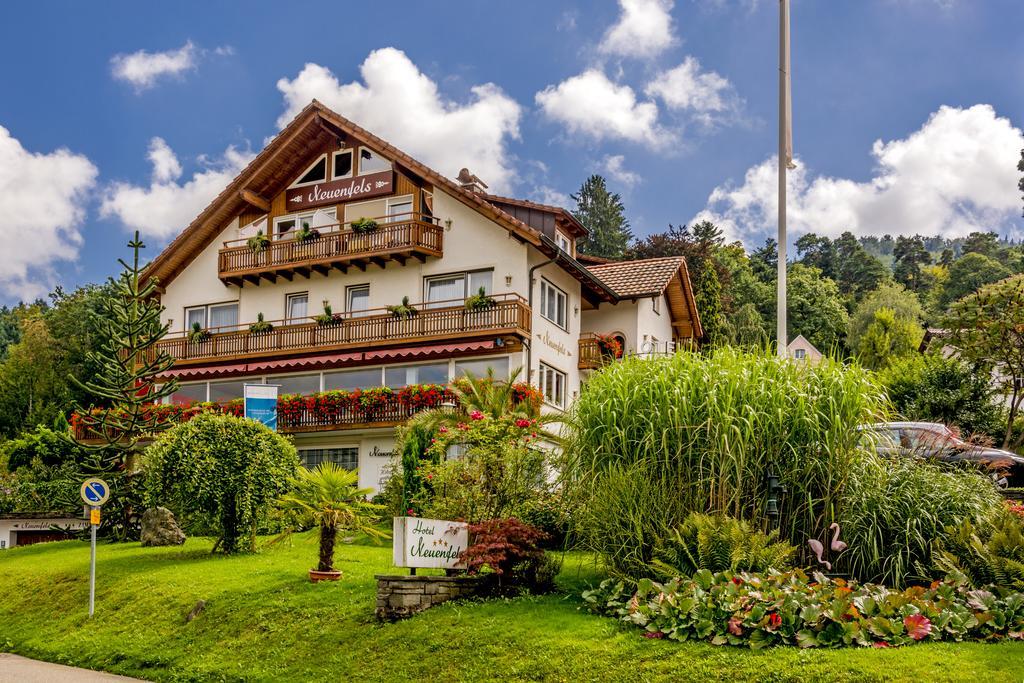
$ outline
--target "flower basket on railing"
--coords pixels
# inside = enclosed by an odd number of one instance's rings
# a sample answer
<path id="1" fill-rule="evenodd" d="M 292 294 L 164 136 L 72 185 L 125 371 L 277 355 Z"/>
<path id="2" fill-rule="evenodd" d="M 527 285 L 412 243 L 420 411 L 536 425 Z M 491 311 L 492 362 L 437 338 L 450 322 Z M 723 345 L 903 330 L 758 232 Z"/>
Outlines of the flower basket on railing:
<path id="1" fill-rule="evenodd" d="M 249 325 L 249 330 L 250 334 L 258 335 L 259 334 L 265 334 L 273 331 L 274 327 L 270 322 L 266 321 L 262 312 L 259 312 L 256 321 Z"/>
<path id="2" fill-rule="evenodd" d="M 249 238 L 246 243 L 251 252 L 257 255 L 263 253 L 268 247 L 271 242 L 261 229 L 255 235 Z"/>
<path id="3" fill-rule="evenodd" d="M 379 225 L 376 221 L 370 218 L 361 217 L 356 220 L 351 222 L 350 226 L 353 232 L 359 235 L 371 233 L 378 229 Z"/>
<path id="4" fill-rule="evenodd" d="M 295 237 L 296 241 L 300 244 L 310 242 L 320 237 L 320 234 L 318 230 L 310 228 L 309 223 L 303 222 L 299 230 L 296 232 Z"/>
<path id="5" fill-rule="evenodd" d="M 620 359 L 623 354 L 623 347 L 621 342 L 616 336 L 609 334 L 595 334 L 594 340 L 603 359 Z"/>
<path id="6" fill-rule="evenodd" d="M 316 315 L 314 319 L 317 325 L 321 327 L 330 327 L 342 324 L 344 321 L 344 316 L 340 314 L 334 314 L 330 305 L 327 300 L 322 301 L 323 309 L 323 313 Z"/>
<path id="7" fill-rule="evenodd" d="M 482 285 L 476 293 L 467 298 L 465 302 L 465 308 L 469 311 L 479 311 L 488 310 L 494 307 L 497 303 L 495 299 L 487 294 L 485 289 Z"/>
<path id="8" fill-rule="evenodd" d="M 188 341 L 193 344 L 199 344 L 209 340 L 212 335 L 208 330 L 202 328 L 199 322 L 194 322 L 188 334 Z"/>
<path id="9" fill-rule="evenodd" d="M 418 315 L 418 310 L 410 304 L 409 296 L 405 296 L 400 304 L 388 306 L 387 310 L 391 313 L 394 318 L 401 320 L 406 320 Z"/>

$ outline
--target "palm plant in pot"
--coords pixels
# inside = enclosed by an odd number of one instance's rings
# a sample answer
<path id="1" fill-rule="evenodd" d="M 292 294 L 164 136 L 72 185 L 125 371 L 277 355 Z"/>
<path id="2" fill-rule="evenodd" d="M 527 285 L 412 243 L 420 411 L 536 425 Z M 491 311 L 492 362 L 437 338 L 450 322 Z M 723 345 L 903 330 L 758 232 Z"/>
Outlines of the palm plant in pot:
<path id="1" fill-rule="evenodd" d="M 418 314 L 418 310 L 410 304 L 410 300 L 408 296 L 404 296 L 400 304 L 388 306 L 387 309 L 396 319 L 405 320 L 413 317 Z"/>
<path id="2" fill-rule="evenodd" d="M 385 506 L 369 503 L 367 497 L 374 491 L 370 488 L 358 489 L 358 475 L 356 470 L 347 470 L 331 462 L 324 462 L 312 470 L 300 468 L 297 476 L 291 480 L 292 492 L 278 500 L 279 505 L 284 511 L 293 513 L 296 528 L 319 527 L 319 550 L 317 567 L 309 570 L 310 580 L 315 583 L 326 580 L 339 580 L 343 573 L 334 566 L 335 550 L 338 534 L 344 532 L 362 533 L 376 540 L 389 537 L 387 533 L 375 527 Z"/>

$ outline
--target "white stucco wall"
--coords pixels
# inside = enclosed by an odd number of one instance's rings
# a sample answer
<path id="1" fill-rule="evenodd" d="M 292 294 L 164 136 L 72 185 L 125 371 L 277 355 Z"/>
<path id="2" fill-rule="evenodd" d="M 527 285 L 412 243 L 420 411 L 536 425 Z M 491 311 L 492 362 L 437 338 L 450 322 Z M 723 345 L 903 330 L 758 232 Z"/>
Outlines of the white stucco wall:
<path id="1" fill-rule="evenodd" d="M 218 253 L 225 241 L 236 239 L 238 226 L 236 218 L 226 225 L 219 236 L 214 240 L 174 279 L 165 285 L 165 290 L 161 297 L 161 301 L 165 308 L 163 315 L 164 322 L 172 320 L 171 333 L 184 331 L 185 321 L 184 308 L 204 304 L 221 303 L 239 300 L 239 288 L 225 286 L 218 277 Z"/>

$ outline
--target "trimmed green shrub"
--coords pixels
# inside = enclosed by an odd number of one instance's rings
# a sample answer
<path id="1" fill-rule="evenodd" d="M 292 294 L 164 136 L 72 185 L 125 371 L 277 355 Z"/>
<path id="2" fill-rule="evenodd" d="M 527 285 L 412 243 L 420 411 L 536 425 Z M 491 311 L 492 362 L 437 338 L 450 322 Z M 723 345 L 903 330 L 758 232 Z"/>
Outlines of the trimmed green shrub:
<path id="1" fill-rule="evenodd" d="M 789 569 L 797 550 L 793 545 L 778 540 L 778 529 L 766 534 L 751 528 L 749 523 L 722 515 L 708 515 L 691 512 L 678 528 L 672 530 L 655 548 L 652 569 L 655 575 L 668 579 L 683 576 L 691 576 L 699 570 L 704 569 L 714 572 L 728 571 L 760 572 Z"/>
<path id="2" fill-rule="evenodd" d="M 929 580 L 945 573 L 933 560 L 933 542 L 943 542 L 951 533 L 951 529 L 966 522 L 987 529 L 1003 507 L 1001 498 L 989 478 L 970 469 L 952 469 L 947 465 L 910 458 L 883 458 L 873 454 L 865 454 L 852 470 L 841 505 L 841 529 L 848 548 L 843 557 L 841 567 L 860 579 L 899 585 L 912 578 Z"/>
<path id="3" fill-rule="evenodd" d="M 0 448 L 0 464 L 6 462 L 7 469 L 12 472 L 20 468 L 28 467 L 37 459 L 40 464 L 47 467 L 58 467 L 65 464 L 77 464 L 86 461 L 89 455 L 85 449 L 47 427 L 39 426 L 33 430 L 25 432 L 15 438 L 5 442 Z"/>
<path id="4" fill-rule="evenodd" d="M 773 355 L 723 348 L 706 355 L 682 353 L 663 359 L 628 358 L 605 368 L 589 381 L 574 407 L 562 470 L 570 507 L 578 514 L 578 527 L 583 544 L 602 555 L 612 570 L 633 576 L 643 575 L 652 558 L 655 544 L 694 511 L 721 513 L 751 521 L 755 527 L 766 526 L 769 472 L 778 476 L 788 492 L 779 498 L 781 538 L 799 546 L 836 520 L 840 501 L 853 463 L 859 456 L 856 425 L 883 419 L 885 402 L 868 371 L 827 361 L 813 367 L 781 360 Z"/>
<path id="5" fill-rule="evenodd" d="M 260 524 L 265 522 L 272 502 L 287 491 L 298 464 L 297 452 L 289 440 L 256 421 L 231 416 L 205 412 L 164 432 L 144 453 L 143 464 L 146 480 L 146 501 L 149 506 L 162 505 L 171 509 L 183 520 L 204 525 L 219 535 L 221 550 L 226 553 L 255 549 L 255 537 Z"/>
<path id="6" fill-rule="evenodd" d="M 801 647 L 888 646 L 940 641 L 1021 639 L 1024 628 L 1024 594 L 998 588 L 974 589 L 954 579 L 896 592 L 883 586 L 834 580 L 817 573 L 811 578 L 798 570 L 789 573 L 749 574 L 718 573 L 701 570 L 688 580 L 674 580 L 661 584 L 644 578 L 634 590 L 613 579 L 605 580 L 599 588 L 583 593 L 588 610 L 643 628 L 645 637 L 708 641 L 717 645 L 738 645 L 756 649 L 777 645 L 797 645 Z"/>

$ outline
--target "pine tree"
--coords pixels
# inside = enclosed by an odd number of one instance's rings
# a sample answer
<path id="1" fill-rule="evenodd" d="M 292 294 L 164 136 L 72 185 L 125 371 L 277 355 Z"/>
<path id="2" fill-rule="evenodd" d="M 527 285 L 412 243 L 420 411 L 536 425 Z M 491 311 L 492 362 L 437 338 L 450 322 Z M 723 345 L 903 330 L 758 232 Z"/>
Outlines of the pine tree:
<path id="1" fill-rule="evenodd" d="M 624 214 L 624 207 L 619 194 L 609 192 L 604 178 L 599 175 L 592 175 L 585 181 L 576 194 L 570 196 L 578 204 L 573 214 L 591 233 L 588 237 L 578 242 L 577 247 L 580 252 L 589 255 L 615 259 L 622 258 L 633 235 L 629 229 L 629 223 Z"/>
<path id="2" fill-rule="evenodd" d="M 178 390 L 175 379 L 162 384 L 154 381 L 155 376 L 169 369 L 175 360 L 156 345 L 166 335 L 169 326 L 161 322 L 162 305 L 155 298 L 157 283 L 153 278 L 144 281 L 139 255 L 144 246 L 137 231 L 128 245 L 133 251 L 132 264 L 118 258 L 123 270 L 117 279 L 110 278 L 111 295 L 104 300 L 103 339 L 98 351 L 88 351 L 87 356 L 89 365 L 98 369 L 90 378 L 71 377 L 72 382 L 104 408 L 83 409 L 79 404 L 74 405 L 77 418 L 87 434 L 98 436 L 103 442 L 99 445 L 88 446 L 101 458 L 96 464 L 99 470 L 123 467 L 130 452 L 141 439 L 168 426 L 160 422 L 149 406 Z"/>

